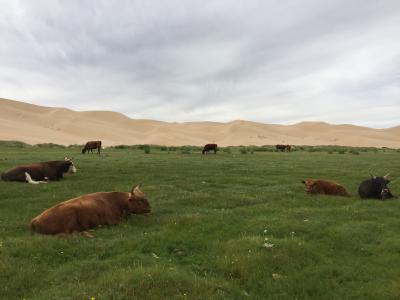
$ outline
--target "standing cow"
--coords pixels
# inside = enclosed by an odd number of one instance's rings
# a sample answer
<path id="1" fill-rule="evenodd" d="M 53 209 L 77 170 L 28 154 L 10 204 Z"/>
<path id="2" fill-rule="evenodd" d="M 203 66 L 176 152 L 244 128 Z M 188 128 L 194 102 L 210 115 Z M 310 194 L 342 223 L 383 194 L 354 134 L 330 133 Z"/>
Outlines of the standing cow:
<path id="1" fill-rule="evenodd" d="M 100 141 L 90 141 L 88 142 L 87 142 L 82 150 L 82 154 L 85 154 L 86 150 L 87 151 L 89 155 L 89 149 L 93 155 L 93 149 L 97 149 L 97 152 L 99 156 L 100 154 L 102 142 Z"/>
<path id="2" fill-rule="evenodd" d="M 151 207 L 145 195 L 139 188 L 139 186 L 133 186 L 130 192 L 101 192 L 85 195 L 62 202 L 46 210 L 30 221 L 29 226 L 31 232 L 35 232 L 43 234 L 70 234 L 76 232 L 80 232 L 85 235 L 91 237 L 93 236 L 87 230 L 103 225 L 113 225 L 119 223 L 123 217 L 133 214 L 145 214 L 151 212 Z"/>
<path id="3" fill-rule="evenodd" d="M 382 200 L 388 199 L 394 197 L 389 188 L 387 185 L 391 182 L 388 178 L 388 174 L 382 177 L 378 177 L 371 174 L 371 178 L 363 181 L 360 183 L 358 191 L 360 197 L 364 199 L 366 198 L 370 198 Z"/>
<path id="4" fill-rule="evenodd" d="M 278 151 L 282 151 L 282 152 L 286 151 L 290 152 L 291 151 L 291 147 L 290 145 L 278 144 L 276 146 L 276 150 Z"/>
<path id="5" fill-rule="evenodd" d="M 42 162 L 38 163 L 28 164 L 18 166 L 6 172 L 1 175 L 2 180 L 7 181 L 12 181 L 27 182 L 33 184 L 46 183 L 50 180 L 58 180 L 62 179 L 64 173 L 76 173 L 76 169 L 71 159 L 64 157 L 66 158 L 63 160 Z"/>
<path id="6" fill-rule="evenodd" d="M 217 146 L 218 148 L 217 144 L 206 144 L 203 149 L 202 152 L 202 154 L 205 154 L 209 152 L 210 151 L 214 151 L 214 154 L 216 154 L 217 150 Z"/>

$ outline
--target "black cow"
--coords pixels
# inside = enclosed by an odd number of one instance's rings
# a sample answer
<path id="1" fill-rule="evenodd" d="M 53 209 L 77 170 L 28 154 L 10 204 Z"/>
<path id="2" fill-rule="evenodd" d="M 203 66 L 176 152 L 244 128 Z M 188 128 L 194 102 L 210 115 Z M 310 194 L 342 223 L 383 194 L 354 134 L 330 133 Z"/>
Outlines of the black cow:
<path id="1" fill-rule="evenodd" d="M 378 177 L 371 174 L 371 178 L 364 181 L 360 183 L 358 191 L 360 197 L 365 199 L 366 198 L 370 198 L 383 200 L 394 197 L 387 185 L 391 182 L 387 178 L 388 174 L 382 177 Z"/>
<path id="2" fill-rule="evenodd" d="M 33 184 L 46 183 L 51 180 L 58 180 L 63 178 L 63 174 L 68 172 L 70 173 L 74 173 L 77 171 L 72 161 L 66 157 L 64 160 L 55 161 L 51 161 L 29 164 L 17 166 L 1 175 L 2 180 L 7 181 L 12 181 L 27 182 Z"/>
<path id="3" fill-rule="evenodd" d="M 275 146 L 277 151 L 283 151 L 281 152 L 288 151 L 290 152 L 291 151 L 291 147 L 290 145 L 278 144 Z"/>
<path id="4" fill-rule="evenodd" d="M 210 151 L 214 151 L 214 154 L 216 154 L 217 150 L 217 146 L 218 148 L 217 144 L 206 144 L 203 149 L 202 152 L 202 154 L 208 153 Z"/>
<path id="5" fill-rule="evenodd" d="M 100 141 L 91 141 L 87 142 L 82 150 L 82 154 L 84 154 L 87 150 L 89 155 L 89 149 L 92 154 L 93 154 L 93 149 L 97 149 L 97 153 L 100 155 L 101 148 L 102 142 Z"/>

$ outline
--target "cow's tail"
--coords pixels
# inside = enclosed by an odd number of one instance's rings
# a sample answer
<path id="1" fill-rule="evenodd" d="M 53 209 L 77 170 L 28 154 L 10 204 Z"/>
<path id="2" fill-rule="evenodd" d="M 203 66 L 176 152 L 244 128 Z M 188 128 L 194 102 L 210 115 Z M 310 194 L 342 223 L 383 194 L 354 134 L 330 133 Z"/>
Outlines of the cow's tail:
<path id="1" fill-rule="evenodd" d="M 1 179 L 4 181 L 6 181 L 7 180 L 6 175 L 6 173 L 2 173 L 1 175 Z"/>

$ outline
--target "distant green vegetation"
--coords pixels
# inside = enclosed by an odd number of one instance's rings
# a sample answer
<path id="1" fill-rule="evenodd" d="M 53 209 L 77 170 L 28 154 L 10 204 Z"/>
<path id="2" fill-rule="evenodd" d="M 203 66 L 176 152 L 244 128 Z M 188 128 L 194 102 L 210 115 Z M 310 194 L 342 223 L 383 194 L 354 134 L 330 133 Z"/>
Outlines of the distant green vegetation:
<path id="1" fill-rule="evenodd" d="M 67 175 L 64 180 L 41 185 L 33 185 L 0 181 L 0 299 L 135 299 L 399 299 L 400 291 L 400 200 L 385 201 L 360 200 L 357 194 L 358 183 L 369 176 L 369 171 L 382 176 L 390 171 L 394 179 L 400 177 L 400 154 L 397 150 L 330 146 L 322 147 L 295 147 L 293 152 L 276 152 L 273 146 L 224 147 L 216 154 L 201 155 L 202 147 L 172 147 L 149 145 L 150 153 L 145 153 L 146 145 L 109 147 L 102 151 L 102 155 L 81 155 L 79 144 L 71 147 L 43 146 L 31 146 L 17 142 L 0 142 L 0 172 L 22 163 L 73 157 L 79 173 Z M 99 191 L 128 191 L 136 182 L 141 184 L 152 205 L 154 211 L 148 216 L 131 216 L 117 226 L 103 227 L 95 230 L 93 239 L 77 236 L 66 239 L 40 235 L 31 235 L 27 229 L 27 222 L 45 209 L 61 201 L 84 194 Z M 301 181 L 307 178 L 332 179 L 344 185 L 353 197 L 347 198 L 305 194 Z M 391 186 L 393 194 L 400 195 L 400 181 L 394 181 Z M 241 155 L 243 148 L 248 155 Z"/>
<path id="2" fill-rule="evenodd" d="M 22 142 L 16 141 L 0 141 L 0 147 L 5 148 L 28 148 L 32 146 L 30 145 Z"/>

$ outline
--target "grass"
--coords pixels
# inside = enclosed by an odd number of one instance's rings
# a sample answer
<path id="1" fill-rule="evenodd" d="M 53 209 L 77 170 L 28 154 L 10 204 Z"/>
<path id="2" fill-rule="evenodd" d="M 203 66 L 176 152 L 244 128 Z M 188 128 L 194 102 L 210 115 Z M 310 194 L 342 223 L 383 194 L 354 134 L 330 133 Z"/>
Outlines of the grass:
<path id="1" fill-rule="evenodd" d="M 359 199 L 356 192 L 359 182 L 368 177 L 369 170 L 380 176 L 390 171 L 393 177 L 400 176 L 399 152 L 392 150 L 358 149 L 360 155 L 328 149 L 309 152 L 310 148 L 289 153 L 253 150 L 254 155 L 241 155 L 240 148 L 230 148 L 217 154 L 201 155 L 199 149 L 168 149 L 152 147 L 148 155 L 140 148 L 122 147 L 103 150 L 103 155 L 81 155 L 78 147 L 60 148 L 53 145 L 37 147 L 0 145 L 0 172 L 22 163 L 58 159 L 62 159 L 66 155 L 73 157 L 79 172 L 61 181 L 42 185 L 0 182 L 0 299 L 158 299 L 400 299 L 400 202 L 396 200 L 385 202 Z M 136 182 L 141 184 L 154 210 L 150 216 L 132 216 L 118 225 L 95 230 L 93 239 L 76 236 L 66 239 L 60 239 L 52 236 L 32 235 L 27 230 L 28 221 L 45 209 L 61 201 L 84 194 L 99 191 L 128 191 Z M 341 183 L 353 194 L 351 198 L 306 195 L 300 182 L 304 178 L 332 179 Z M 400 182 L 394 182 L 391 191 L 400 196 Z"/>

